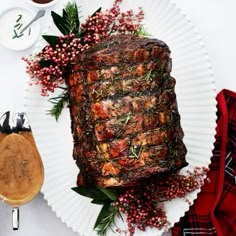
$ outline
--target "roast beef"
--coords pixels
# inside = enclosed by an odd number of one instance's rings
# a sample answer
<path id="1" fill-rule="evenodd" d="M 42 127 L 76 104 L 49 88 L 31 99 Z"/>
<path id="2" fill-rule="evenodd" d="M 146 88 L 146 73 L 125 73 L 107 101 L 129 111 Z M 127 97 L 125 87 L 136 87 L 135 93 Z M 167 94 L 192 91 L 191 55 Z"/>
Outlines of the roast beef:
<path id="1" fill-rule="evenodd" d="M 186 148 L 183 142 L 183 131 L 181 127 L 175 91 L 175 79 L 170 75 L 172 62 L 170 56 L 170 49 L 165 43 L 157 39 L 128 35 L 117 35 L 108 38 L 79 55 L 75 63 L 70 66 L 67 81 L 69 96 L 69 106 L 71 118 L 71 127 L 74 141 L 73 156 L 79 168 L 78 185 L 91 186 L 97 185 L 105 187 L 128 186 L 139 184 L 141 180 L 145 179 L 151 176 L 176 171 L 188 164 L 185 159 L 186 153 Z"/>

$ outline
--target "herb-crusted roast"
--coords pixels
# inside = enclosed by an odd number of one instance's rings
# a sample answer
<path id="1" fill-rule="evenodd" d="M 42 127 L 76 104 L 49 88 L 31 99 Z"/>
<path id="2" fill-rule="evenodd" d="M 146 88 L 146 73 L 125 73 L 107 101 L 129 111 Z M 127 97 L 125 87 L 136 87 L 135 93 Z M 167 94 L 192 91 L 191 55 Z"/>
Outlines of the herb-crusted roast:
<path id="1" fill-rule="evenodd" d="M 183 136 L 174 88 L 176 80 L 170 76 L 171 66 L 170 50 L 164 42 L 154 39 L 129 35 L 117 35 L 109 38 L 89 49 L 78 57 L 78 61 L 71 66 L 67 81 L 69 92 L 69 105 L 72 124 L 72 131 L 74 142 L 73 156 L 80 170 L 78 177 L 78 185 L 85 185 L 90 186 L 97 185 L 105 187 L 120 186 L 129 186 L 137 184 L 141 180 L 150 176 L 177 170 L 187 165 L 185 158 L 186 148 L 183 142 Z"/>

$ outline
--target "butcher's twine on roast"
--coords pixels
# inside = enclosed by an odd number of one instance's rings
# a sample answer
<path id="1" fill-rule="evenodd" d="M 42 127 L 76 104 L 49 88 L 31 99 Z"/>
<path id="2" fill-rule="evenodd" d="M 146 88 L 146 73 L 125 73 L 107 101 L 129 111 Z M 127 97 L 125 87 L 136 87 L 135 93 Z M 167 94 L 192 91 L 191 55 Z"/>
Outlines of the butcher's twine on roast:
<path id="1" fill-rule="evenodd" d="M 74 141 L 73 156 L 80 170 L 77 185 L 92 186 L 96 185 L 106 187 L 138 185 L 142 180 L 151 176 L 176 171 L 188 164 L 185 159 L 186 148 L 183 142 L 183 131 L 180 124 L 180 116 L 177 105 L 175 90 L 175 79 L 170 75 L 171 67 L 170 49 L 165 43 L 157 39 L 128 35 L 116 35 L 105 40 L 78 56 L 77 62 L 71 66 L 66 82 L 69 89 L 69 106 L 71 118 L 71 127 Z"/>

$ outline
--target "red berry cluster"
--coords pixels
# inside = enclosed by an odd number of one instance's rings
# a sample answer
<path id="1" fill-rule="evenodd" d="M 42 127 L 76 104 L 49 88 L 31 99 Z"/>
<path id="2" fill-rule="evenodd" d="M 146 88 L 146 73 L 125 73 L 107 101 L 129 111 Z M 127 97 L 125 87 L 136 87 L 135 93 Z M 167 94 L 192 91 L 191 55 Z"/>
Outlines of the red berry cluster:
<path id="1" fill-rule="evenodd" d="M 86 37 L 85 42 L 95 44 L 101 40 L 101 39 L 109 37 L 112 33 L 119 33 L 124 34 L 133 33 L 137 32 L 140 28 L 140 24 L 144 17 L 144 13 L 142 9 L 143 8 L 139 8 L 139 12 L 135 15 L 132 9 L 128 10 L 125 12 L 121 12 L 119 5 L 123 0 L 116 0 L 113 5 L 111 9 L 107 10 L 104 12 L 97 12 L 94 16 L 90 16 L 87 18 L 85 23 L 81 25 L 82 31 L 86 32 Z"/>
<path id="2" fill-rule="evenodd" d="M 73 34 L 59 37 L 59 43 L 54 47 L 48 45 L 38 54 L 29 58 L 21 58 L 27 63 L 26 72 L 30 75 L 31 81 L 30 85 L 34 83 L 41 86 L 41 96 L 48 96 L 49 92 L 53 92 L 60 84 L 64 83 L 63 76 L 67 66 L 74 61 L 77 55 L 100 41 L 101 39 L 109 37 L 111 34 L 120 33 L 136 33 L 140 28 L 140 24 L 145 15 L 140 7 L 138 13 L 135 15 L 131 9 L 125 12 L 121 12 L 119 5 L 123 0 L 115 0 L 112 8 L 103 12 L 99 11 L 93 16 L 89 16 L 83 25 L 82 23 L 80 30 L 83 34 L 80 39 Z"/>
<path id="3" fill-rule="evenodd" d="M 154 198 L 148 186 L 144 186 L 141 188 L 131 188 L 126 190 L 125 193 L 121 194 L 118 199 L 118 202 L 115 203 L 118 208 L 119 206 L 119 211 L 125 214 L 128 217 L 126 218 L 129 234 L 131 236 L 135 233 L 135 227 L 143 231 L 144 231 L 147 226 L 151 227 L 155 227 L 159 229 L 168 226 L 168 222 L 164 208 L 164 204 L 160 202 L 155 202 L 157 201 L 156 197 Z"/>
<path id="4" fill-rule="evenodd" d="M 208 170 L 207 168 L 202 168 L 196 167 L 191 173 L 189 170 L 187 175 L 176 173 L 171 174 L 162 179 L 157 181 L 153 180 L 145 184 L 141 187 L 137 188 L 134 187 L 126 189 L 124 193 L 120 194 L 118 200 L 115 204 L 119 209 L 123 213 L 127 216 L 127 220 L 129 235 L 132 236 L 134 233 L 136 227 L 139 229 L 144 231 L 147 226 L 151 227 L 155 227 L 159 229 L 164 227 L 168 227 L 169 223 L 165 211 L 163 202 L 169 200 L 176 198 L 181 198 L 185 197 L 187 193 L 191 192 L 197 189 L 203 185 L 204 179 Z M 189 200 L 185 200 L 190 204 Z"/>
<path id="5" fill-rule="evenodd" d="M 54 92 L 55 88 L 57 88 L 59 84 L 64 84 L 63 75 L 65 70 L 68 64 L 74 61 L 74 60 L 79 53 L 89 48 L 89 44 L 82 44 L 80 38 L 76 38 L 73 33 L 72 35 L 60 36 L 59 39 L 59 43 L 54 48 L 48 44 L 36 57 L 28 59 L 24 57 L 22 58 L 27 64 L 26 68 L 26 72 L 30 75 L 31 80 L 35 82 L 36 85 L 41 85 L 41 96 L 47 96 L 49 92 Z"/>

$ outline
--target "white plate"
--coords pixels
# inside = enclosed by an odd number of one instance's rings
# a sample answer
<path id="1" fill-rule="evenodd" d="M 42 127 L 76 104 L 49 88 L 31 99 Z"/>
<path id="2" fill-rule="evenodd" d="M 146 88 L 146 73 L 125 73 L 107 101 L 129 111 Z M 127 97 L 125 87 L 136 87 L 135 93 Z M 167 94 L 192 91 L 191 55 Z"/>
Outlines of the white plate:
<path id="1" fill-rule="evenodd" d="M 34 22 L 30 27 L 21 34 L 21 29 L 27 24 L 31 21 L 34 16 L 34 13 L 27 9 L 22 7 L 13 7 L 4 11 L 0 16 L 0 42 L 6 47 L 13 50 L 23 50 L 28 48 L 33 45 L 38 38 L 39 36 L 40 29 L 39 24 L 38 22 Z"/>
<path id="2" fill-rule="evenodd" d="M 213 77 L 207 53 L 205 48 L 195 28 L 186 17 L 174 4 L 167 0 L 137 0 L 135 6 L 142 6 L 145 13 L 145 26 L 152 35 L 164 41 L 169 45 L 172 52 L 173 64 L 173 68 L 172 75 L 177 79 L 176 90 L 182 126 L 185 133 L 184 141 L 187 147 L 188 151 L 186 158 L 189 163 L 188 169 L 197 166 L 207 166 L 209 165 L 213 147 L 216 122 L 216 95 Z M 70 190 L 70 188 L 75 186 L 78 170 L 72 158 L 72 148 L 73 143 L 70 128 L 70 119 L 68 109 L 65 109 L 58 123 L 54 119 L 46 114 L 46 110 L 50 109 L 51 106 L 47 99 L 40 97 L 40 88 L 36 87 L 28 87 L 26 97 L 26 110 L 44 163 L 45 171 L 45 181 L 42 190 L 44 196 L 48 203 L 65 224 L 81 235 L 89 236 L 97 234 L 93 231 L 93 226 L 100 209 L 98 205 L 90 204 L 90 200 L 81 196 Z M 176 199 L 165 204 L 168 218 L 172 226 L 180 219 L 189 208 L 189 206 L 184 199 Z M 99 0 L 98 4 L 94 4 L 93 0 L 81 0 L 80 4 L 84 16 L 90 14 L 100 6 L 110 7 L 112 3 Z M 163 234 L 163 230 L 152 229 L 148 228 L 147 232 L 136 231 L 135 235 L 155 236 Z M 134 8 L 132 0 L 126 0 L 121 6 L 125 9 Z M 187 196 L 192 203 L 200 189 L 199 189 Z M 122 228 L 126 227 L 125 223 L 119 222 Z M 111 230 L 108 235 L 116 235 Z"/>

